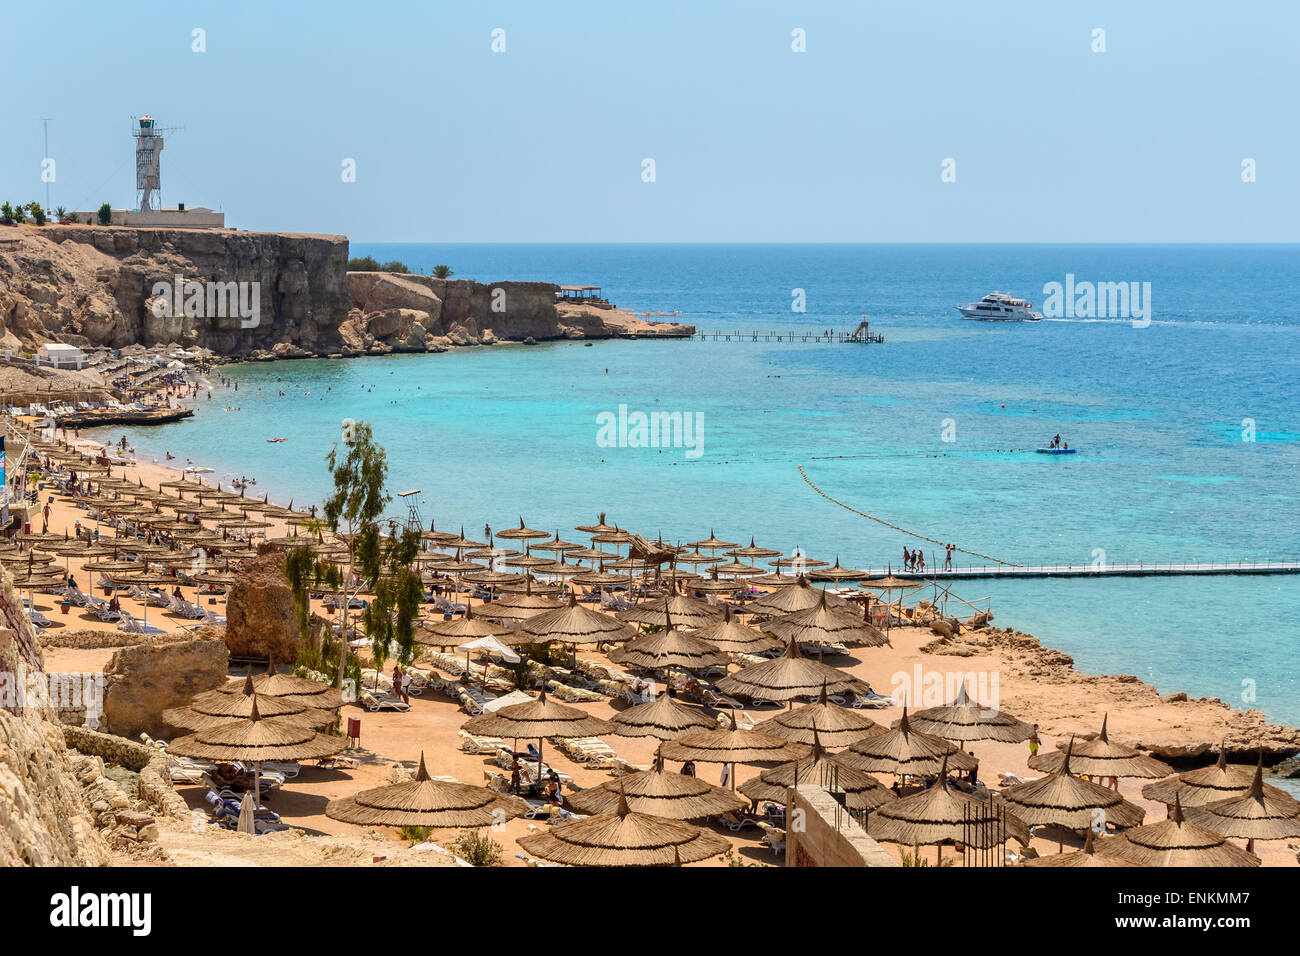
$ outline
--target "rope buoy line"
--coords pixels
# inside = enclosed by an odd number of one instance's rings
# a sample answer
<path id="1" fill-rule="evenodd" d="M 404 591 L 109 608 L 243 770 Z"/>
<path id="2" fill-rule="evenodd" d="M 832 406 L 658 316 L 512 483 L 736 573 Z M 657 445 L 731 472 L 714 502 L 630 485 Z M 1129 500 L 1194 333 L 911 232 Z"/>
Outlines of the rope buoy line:
<path id="1" fill-rule="evenodd" d="M 915 538 L 935 544 L 941 547 L 947 547 L 947 543 L 894 524 L 876 516 L 871 515 L 854 508 L 834 498 L 823 491 L 809 478 L 803 466 L 799 464 L 798 469 L 804 481 L 816 492 L 825 499 L 842 508 L 853 513 Z M 1014 567 L 1021 567 L 1021 565 L 981 553 L 954 546 L 953 550 L 999 564 Z"/>

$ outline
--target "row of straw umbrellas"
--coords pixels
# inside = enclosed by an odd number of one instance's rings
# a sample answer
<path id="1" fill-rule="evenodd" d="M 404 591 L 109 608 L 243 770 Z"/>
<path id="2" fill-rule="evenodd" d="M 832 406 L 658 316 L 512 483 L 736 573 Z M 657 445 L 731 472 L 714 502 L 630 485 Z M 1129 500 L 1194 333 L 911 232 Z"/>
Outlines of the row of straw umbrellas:
<path id="1" fill-rule="evenodd" d="M 691 823 L 745 805 L 734 792 L 664 769 L 664 760 L 732 764 L 751 763 L 769 768 L 739 789 L 749 800 L 785 799 L 786 788 L 813 781 L 843 792 L 849 808 L 867 813 L 870 831 L 881 840 L 939 846 L 970 838 L 970 822 L 1004 821 L 1006 835 L 1027 842 L 1029 825 L 1090 830 L 1081 858 L 1129 861 L 1146 844 L 1141 811 L 1111 789 L 1078 777 L 1169 776 L 1171 769 L 1145 754 L 1108 740 L 1105 724 L 1098 736 L 1058 755 L 1040 755 L 1047 777 L 1003 790 L 995 800 L 980 800 L 948 786 L 948 771 L 974 770 L 974 762 L 954 742 L 1025 740 L 1032 728 L 1008 714 L 983 709 L 970 700 L 964 687 L 951 705 L 915 713 L 884 729 L 858 712 L 832 704 L 827 695 L 863 688 L 861 681 L 800 654 L 799 643 L 849 642 L 874 647 L 889 641 L 844 599 L 813 587 L 802 576 L 774 575 L 784 585 L 744 607 L 763 628 L 742 624 L 732 610 L 675 593 L 613 616 L 553 597 L 553 588 L 534 586 L 533 573 L 545 575 L 551 564 L 530 554 L 548 543 L 557 550 L 589 550 L 523 525 L 497 536 L 549 539 L 519 555 L 476 555 L 518 564 L 524 576 L 489 569 L 465 570 L 464 552 L 481 544 L 440 532 L 424 532 L 432 546 L 454 550 L 455 574 L 504 595 L 457 619 L 427 624 L 427 643 L 448 646 L 491 636 L 506 645 L 623 643 L 609 656 L 617 663 L 648 671 L 672 668 L 695 670 L 726 664 L 730 652 L 768 652 L 784 644 L 781 656 L 748 666 L 718 682 L 720 691 L 788 703 L 791 708 L 753 729 L 719 727 L 703 713 L 664 696 L 605 721 L 546 697 L 469 719 L 467 732 L 538 740 L 539 759 L 546 738 L 620 734 L 661 738 L 653 769 L 576 794 L 570 803 L 594 816 L 520 840 L 522 848 L 540 858 L 573 865 L 671 865 L 700 861 L 725 849 L 726 841 Z M 293 693 L 270 694 L 245 680 L 216 693 L 240 696 L 239 714 L 199 709 L 177 717 L 197 725 L 175 753 L 211 759 L 270 760 L 306 759 L 342 750 L 342 739 L 317 733 L 334 715 Z M 1248 787 L 1185 812 L 1182 777 L 1153 786 L 1174 787 L 1170 819 L 1155 826 L 1195 845 L 1186 850 L 1234 866 L 1256 856 L 1226 843 L 1225 834 L 1248 839 L 1286 839 L 1300 813 L 1280 791 L 1262 786 L 1259 768 Z M 523 812 L 520 802 L 486 789 L 429 779 L 422 756 L 415 781 L 361 793 L 326 810 L 338 820 L 393 826 L 478 826 Z M 734 592 L 737 580 L 759 581 L 761 570 L 738 559 L 761 551 L 751 542 L 749 552 L 716 569 L 734 577 L 682 578 L 698 594 Z M 603 552 L 589 572 L 555 575 L 595 586 L 624 582 L 625 576 L 593 570 L 596 563 L 637 562 Z M 929 789 L 900 798 L 870 773 L 936 779 Z M 706 548 L 735 546 L 712 535 L 682 552 L 692 561 Z M 614 544 L 626 534 L 603 522 L 585 530 Z M 1118 839 L 1091 840 L 1098 821 L 1127 830 Z M 856 573 L 834 564 L 829 581 Z M 656 633 L 640 635 L 629 625 L 662 626 Z M 818 700 L 795 709 L 794 700 L 813 696 Z M 441 572 L 448 562 L 433 560 L 431 566 Z"/>
<path id="2" fill-rule="evenodd" d="M 838 597 L 813 588 L 801 576 L 743 609 L 758 616 L 770 615 L 761 629 L 739 623 L 729 606 L 721 608 L 673 592 L 614 617 L 524 589 L 510 592 L 513 581 L 499 580 L 509 595 L 455 621 L 430 627 L 433 642 L 493 636 L 508 645 L 549 643 L 624 644 L 609 654 L 613 662 L 645 670 L 698 669 L 725 663 L 727 653 L 769 651 L 777 637 L 786 637 L 782 656 L 744 668 L 718 682 L 718 690 L 790 703 L 791 709 L 750 730 L 717 726 L 699 711 L 664 696 L 604 721 L 545 697 L 468 720 L 463 729 L 477 734 L 538 740 L 538 766 L 545 738 L 607 734 L 661 737 L 653 769 L 572 796 L 574 809 L 598 814 L 645 811 L 696 820 L 736 807 L 726 790 L 664 769 L 664 760 L 730 764 L 747 763 L 769 767 L 739 790 L 753 801 L 784 797 L 786 787 L 808 781 L 828 782 L 845 794 L 849 808 L 875 814 L 870 831 L 882 840 L 938 846 L 971 839 L 971 822 L 1003 824 L 974 830 L 1027 841 L 1031 825 L 1089 831 L 1083 856 L 1094 857 L 1093 830 L 1125 829 L 1123 836 L 1096 842 L 1119 866 L 1162 842 L 1161 833 L 1172 831 L 1175 840 L 1194 836 L 1201 853 L 1222 846 L 1217 858 L 1224 865 L 1259 859 L 1226 843 L 1224 835 L 1184 818 L 1180 794 L 1174 793 L 1169 820 L 1143 830 L 1143 812 L 1097 778 L 1170 776 L 1173 769 L 1133 748 L 1109 741 L 1105 722 L 1097 737 L 1038 758 L 1047 777 L 1005 789 L 992 800 L 982 800 L 948 786 L 947 772 L 975 769 L 975 760 L 955 745 L 979 740 L 1024 741 L 1033 728 L 1012 716 L 976 705 L 963 687 L 951 705 L 903 716 L 892 728 L 882 728 L 860 713 L 829 703 L 827 695 L 861 687 L 851 676 L 800 655 L 800 640 L 849 641 L 870 646 L 888 641 Z M 935 785 L 902 799 L 868 775 L 872 772 L 936 779 Z M 547 860 L 592 863 L 593 855 L 546 856 L 560 851 L 553 832 L 524 848 Z M 621 623 L 656 625 L 663 629 L 640 637 L 621 627 Z M 795 709 L 792 701 L 821 691 L 817 702 Z M 1294 810 L 1282 800 L 1274 810 L 1288 821 Z M 713 536 L 690 547 L 728 546 Z M 588 828 L 563 828 L 576 841 Z M 1288 832 L 1294 821 L 1275 826 L 1274 833 Z M 715 593 L 734 590 L 734 582 L 726 582 Z M 840 754 L 828 754 L 836 746 L 848 747 Z M 1240 826 L 1232 833 L 1250 839 Z"/>

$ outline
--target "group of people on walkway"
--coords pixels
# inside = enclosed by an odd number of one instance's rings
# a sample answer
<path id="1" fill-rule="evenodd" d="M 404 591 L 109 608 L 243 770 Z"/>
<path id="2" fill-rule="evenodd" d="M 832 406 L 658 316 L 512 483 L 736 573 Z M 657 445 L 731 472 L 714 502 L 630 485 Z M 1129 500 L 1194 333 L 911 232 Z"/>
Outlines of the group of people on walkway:
<path id="1" fill-rule="evenodd" d="M 909 549 L 906 545 L 903 549 L 903 570 L 910 572 L 924 572 L 926 568 L 926 561 L 922 549 Z M 948 571 L 952 570 L 953 566 L 952 562 L 953 554 L 957 549 L 957 545 L 949 543 L 944 545 L 945 555 L 943 570 Z"/>

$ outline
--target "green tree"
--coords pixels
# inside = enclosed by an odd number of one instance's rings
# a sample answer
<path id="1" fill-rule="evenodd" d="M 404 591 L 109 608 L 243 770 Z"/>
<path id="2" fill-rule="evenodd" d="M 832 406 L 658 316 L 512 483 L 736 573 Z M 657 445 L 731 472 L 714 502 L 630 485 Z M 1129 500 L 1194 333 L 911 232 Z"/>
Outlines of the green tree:
<path id="1" fill-rule="evenodd" d="M 349 260 L 347 268 L 348 271 L 381 271 L 381 267 L 377 260 L 370 256 L 363 257 L 354 257 Z"/>
<path id="2" fill-rule="evenodd" d="M 340 589 L 343 602 L 341 625 L 342 646 L 336 684 L 341 689 L 344 673 L 351 601 L 364 589 L 374 589 L 383 568 L 384 556 L 377 522 L 391 497 L 386 493 L 387 459 L 384 449 L 374 442 L 372 428 L 368 423 L 344 423 L 343 446 L 336 442 L 326 456 L 334 487 L 333 493 L 325 502 L 323 508 L 326 524 L 337 534 L 341 529 L 348 548 L 346 564 L 343 568 Z"/>
<path id="3" fill-rule="evenodd" d="M 408 267 L 400 261 L 395 260 L 387 262 L 383 265 L 382 270 L 391 273 L 405 274 L 409 273 Z"/>
<path id="4" fill-rule="evenodd" d="M 112 220 L 112 209 L 110 203 L 106 202 L 99 207 L 97 214 L 99 225 L 110 225 Z"/>
<path id="5" fill-rule="evenodd" d="M 44 226 L 47 221 L 47 216 L 45 211 L 41 205 L 37 202 L 32 202 L 28 204 L 28 209 L 36 226 Z"/>
<path id="6" fill-rule="evenodd" d="M 5 218 L 16 224 L 23 224 L 26 220 L 26 208 L 21 204 L 14 205 L 6 202 L 0 209 L 3 213 Z"/>
<path id="7" fill-rule="evenodd" d="M 454 274 L 453 270 L 448 265 L 435 265 L 431 271 L 431 275 L 435 278 L 445 280 L 449 280 Z"/>
<path id="8" fill-rule="evenodd" d="M 13 215 L 13 207 L 9 202 L 0 203 L 0 218 L 7 220 L 11 220 Z"/>
<path id="9" fill-rule="evenodd" d="M 68 213 L 64 206 L 59 206 L 52 212 L 57 221 L 61 221 L 68 218 Z"/>
<path id="10" fill-rule="evenodd" d="M 405 668 L 415 657 L 415 624 L 423 598 L 423 582 L 411 567 L 420 548 L 420 533 L 406 528 L 400 534 L 382 539 L 377 568 L 365 568 L 363 572 L 369 581 L 373 575 L 374 597 L 362 612 L 363 629 L 371 642 L 377 681 L 383 664 L 392 652 L 399 665 Z"/>

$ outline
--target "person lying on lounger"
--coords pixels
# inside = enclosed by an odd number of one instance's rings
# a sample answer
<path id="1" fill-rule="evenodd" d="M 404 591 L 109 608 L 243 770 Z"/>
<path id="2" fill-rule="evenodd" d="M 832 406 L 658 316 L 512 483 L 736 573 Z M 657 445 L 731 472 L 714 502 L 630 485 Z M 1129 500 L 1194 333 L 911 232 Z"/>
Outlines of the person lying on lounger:
<path id="1" fill-rule="evenodd" d="M 248 790 L 254 789 L 256 778 L 253 773 L 240 770 L 230 763 L 224 763 L 218 765 L 210 775 L 213 781 L 221 787 L 230 787 Z"/>

